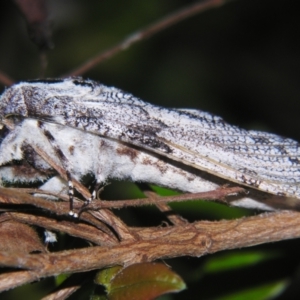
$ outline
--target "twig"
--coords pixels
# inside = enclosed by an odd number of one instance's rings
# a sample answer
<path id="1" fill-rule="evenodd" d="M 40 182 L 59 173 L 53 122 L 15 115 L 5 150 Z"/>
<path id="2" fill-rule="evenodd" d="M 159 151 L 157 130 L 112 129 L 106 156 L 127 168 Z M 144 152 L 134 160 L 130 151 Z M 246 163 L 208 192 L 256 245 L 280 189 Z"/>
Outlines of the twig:
<path id="1" fill-rule="evenodd" d="M 27 271 L 20 272 L 16 281 L 19 285 L 43 278 L 63 273 L 83 272 L 115 265 L 128 265 L 133 263 L 151 261 L 188 255 L 197 257 L 223 250 L 254 246 L 260 244 L 300 237 L 300 213 L 283 211 L 274 213 L 269 213 L 236 220 L 226 220 L 215 222 L 197 222 L 180 226 L 174 226 L 155 228 L 149 228 L 136 230 L 141 239 L 134 241 L 121 243 L 114 247 L 101 247 L 97 246 L 48 254 L 23 255 L 23 256 L 0 253 L 0 261 L 3 266 L 30 269 L 30 277 Z M 12 283 L 6 283 L 7 273 L 4 277 L 0 275 L 0 292 L 10 287 Z"/>
<path id="2" fill-rule="evenodd" d="M 10 86 L 14 84 L 14 80 L 11 78 L 6 74 L 0 71 L 0 82 L 5 86 Z"/>
<path id="3" fill-rule="evenodd" d="M 21 192 L 16 189 L 0 188 L 0 203 L 15 204 L 27 204 L 31 205 L 47 210 L 56 214 L 57 215 L 68 215 L 67 211 L 68 211 L 67 203 L 64 203 L 56 201 L 48 201 L 42 198 L 32 196 Z M 84 211 L 80 216 L 80 220 L 85 221 L 95 226 L 112 238 L 110 230 L 98 221 L 97 222 L 92 218 L 96 217 L 96 219 L 106 223 L 110 225 L 115 231 L 120 239 L 121 240 L 132 240 L 132 241 L 136 239 L 134 233 L 131 233 L 127 226 L 118 218 L 110 211 L 106 209 L 102 209 L 98 212 L 93 211 L 89 213 Z M 102 241 L 104 245 L 107 242 L 114 242 L 114 238 L 109 240 L 106 234 Z M 81 208 L 82 204 L 76 201 L 77 206 Z"/>
<path id="4" fill-rule="evenodd" d="M 162 31 L 171 26 L 197 14 L 205 11 L 212 8 L 218 7 L 224 4 L 230 0 L 207 0 L 205 1 L 200 1 L 194 4 L 188 6 L 175 12 L 152 24 L 145 28 L 140 30 L 133 34 L 127 37 L 122 41 L 118 44 L 111 48 L 105 51 L 98 54 L 84 63 L 80 66 L 76 68 L 61 77 L 76 76 L 81 75 L 85 73 L 94 67 L 98 64 L 108 59 L 124 50 L 126 50 L 131 46 L 136 43 L 146 39 L 155 34 Z"/>
<path id="5" fill-rule="evenodd" d="M 147 205 L 151 205 L 159 203 L 180 202 L 184 201 L 203 200 L 223 202 L 227 204 L 226 199 L 224 202 L 224 197 L 234 194 L 244 193 L 246 191 L 240 187 L 223 187 L 212 191 L 197 193 L 189 193 L 173 196 L 155 197 L 155 199 L 151 198 L 143 198 L 123 200 L 109 200 L 111 201 L 104 200 L 98 201 L 94 201 L 87 207 L 92 209 L 111 208 L 119 209 L 120 208 L 131 206 L 135 207 Z"/>
<path id="6" fill-rule="evenodd" d="M 53 291 L 46 296 L 41 299 L 42 300 L 61 300 L 66 299 L 77 290 L 83 286 L 90 278 L 84 274 L 73 274 L 73 275 L 69 277 L 60 285 L 59 285 L 55 291 Z"/>
<path id="7" fill-rule="evenodd" d="M 97 219 L 110 225 L 114 229 L 121 241 L 133 241 L 137 239 L 136 235 L 118 218 L 108 209 L 115 208 L 121 208 L 131 206 L 158 205 L 165 204 L 169 202 L 177 202 L 197 200 L 209 200 L 224 201 L 223 199 L 227 196 L 234 194 L 243 193 L 244 189 L 240 187 L 223 187 L 212 191 L 191 194 L 190 193 L 173 196 L 160 197 L 152 193 L 150 198 L 146 198 L 122 200 L 112 200 L 108 201 L 104 200 L 95 200 L 87 206 L 81 215 L 80 218 L 87 221 L 92 225 L 94 221 L 89 219 L 89 214 L 85 213 L 84 212 L 86 210 Z M 18 189 L 0 189 L 0 202 L 7 203 L 29 204 L 46 209 L 59 214 L 65 214 L 66 210 L 66 203 L 47 201 L 41 198 L 34 197 L 27 195 L 27 197 L 22 197 L 23 193 L 18 192 Z M 67 197 L 63 195 L 58 195 L 45 191 L 33 189 L 20 189 L 24 192 L 42 194 L 48 194 L 56 196 L 67 201 Z M 170 219 L 172 223 L 178 225 L 182 225 L 186 223 L 180 216 L 174 216 Z M 75 200 L 74 207 L 80 209 L 82 206 L 81 202 Z M 98 239 L 94 240 L 94 237 L 89 237 L 88 239 L 98 244 Z M 81 234 L 69 232 L 70 235 L 81 236 Z M 109 234 L 105 228 L 100 227 L 105 233 Z M 45 223 L 45 228 L 52 229 L 56 229 L 47 227 Z M 106 239 L 104 239 L 102 245 L 105 243 Z M 167 205 L 166 208 L 170 211 Z"/>
<path id="8" fill-rule="evenodd" d="M 146 196 L 152 201 L 161 212 L 163 212 L 170 222 L 175 225 L 181 225 L 185 224 L 188 220 L 185 220 L 179 215 L 175 213 L 169 205 L 165 203 L 160 203 L 156 201 L 159 197 L 153 190 L 150 186 L 149 184 L 141 183 L 136 183 L 139 188 L 144 194 Z"/>
<path id="9" fill-rule="evenodd" d="M 35 225 L 50 230 L 60 231 L 66 233 L 71 236 L 75 236 L 98 245 L 104 245 L 109 246 L 116 245 L 119 241 L 110 233 L 109 235 L 90 225 L 82 223 L 77 223 L 69 221 L 63 220 L 59 220 L 42 216 L 36 216 L 31 214 L 21 213 L 16 213 L 7 213 L 13 220 L 21 222 L 32 225 Z"/>
<path id="10" fill-rule="evenodd" d="M 83 211 L 93 209 L 93 210 L 108 209 L 118 209 L 126 207 L 135 207 L 149 205 L 154 205 L 162 203 L 178 202 L 199 200 L 200 199 L 206 201 L 215 201 L 229 204 L 224 199 L 228 196 L 245 193 L 245 190 L 241 187 L 222 187 L 215 190 L 197 193 L 188 193 L 172 196 L 157 196 L 149 198 L 143 198 L 119 200 L 95 200 L 86 207 Z M 60 215 L 66 215 L 66 204 L 61 202 L 45 201 L 45 199 L 30 196 L 22 198 L 24 192 L 56 196 L 63 200 L 67 201 L 67 196 L 63 195 L 57 195 L 50 192 L 36 189 L 16 189 L 12 188 L 1 189 L 0 187 L 0 202 L 6 203 L 25 204 L 30 204 L 56 213 Z M 74 208 L 82 208 L 82 202 L 74 198 Z M 1 196 L 3 197 L 1 201 Z M 23 193 L 20 193 L 21 190 Z"/>
<path id="11" fill-rule="evenodd" d="M 16 189 L 0 188 L 0 203 L 13 204 L 26 204 L 35 206 L 51 212 L 58 216 L 67 216 L 67 220 L 73 219 L 68 216 L 68 203 L 63 203 L 56 201 L 49 201 L 43 198 L 35 197 L 22 192 L 19 192 L 23 189 Z M 101 222 L 89 213 L 85 212 L 80 215 L 80 221 L 84 221 L 90 224 L 99 229 L 98 232 L 99 237 L 98 242 L 94 241 L 92 242 L 98 243 L 102 236 L 102 246 L 107 242 L 109 243 L 114 242 L 115 238 L 110 229 L 102 222 Z M 63 228 L 50 228 L 52 224 L 44 224 L 46 228 L 50 229 L 59 230 Z M 72 234 L 69 232 L 67 232 L 67 228 L 65 228 L 66 232 L 73 236 L 83 237 L 79 234 Z M 34 224 L 33 219 L 30 223 L 30 218 L 28 214 L 27 220 L 28 224 Z M 40 226 L 43 224 L 40 222 L 38 220 L 36 225 Z M 78 206 L 80 207 L 82 202 L 78 200 Z M 100 229 L 103 232 L 99 232 Z M 18 221 L 22 221 L 21 219 Z M 23 222 L 25 221 L 23 218 Z"/>

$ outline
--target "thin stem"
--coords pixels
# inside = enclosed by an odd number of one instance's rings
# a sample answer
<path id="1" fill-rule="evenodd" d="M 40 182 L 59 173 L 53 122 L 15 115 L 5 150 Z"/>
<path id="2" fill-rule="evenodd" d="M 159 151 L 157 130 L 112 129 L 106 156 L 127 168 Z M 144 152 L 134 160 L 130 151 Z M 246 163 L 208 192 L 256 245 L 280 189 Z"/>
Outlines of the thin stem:
<path id="1" fill-rule="evenodd" d="M 198 193 L 189 193 L 173 196 L 155 197 L 155 199 L 151 198 L 128 199 L 126 200 L 112 200 L 108 201 L 104 200 L 99 201 L 95 201 L 88 206 L 88 207 L 93 209 L 108 208 L 120 209 L 121 208 L 130 206 L 139 207 L 137 206 L 151 205 L 159 203 L 164 203 L 177 202 L 199 200 L 199 199 L 203 200 L 223 202 L 227 204 L 226 200 L 224 200 L 225 197 L 234 194 L 244 193 L 246 191 L 240 187 L 229 187 L 231 188 L 223 187 L 225 188 L 220 188 L 211 191 Z"/>
<path id="2" fill-rule="evenodd" d="M 1 83 L 5 86 L 10 86 L 14 84 L 14 80 L 6 74 L 5 73 L 0 71 L 0 83 Z"/>
<path id="3" fill-rule="evenodd" d="M 149 184 L 141 183 L 137 183 L 137 185 L 142 192 L 143 192 L 145 196 L 154 202 L 156 206 L 160 211 L 164 213 L 168 220 L 173 224 L 178 226 L 187 223 L 187 220 L 185 220 L 179 215 L 175 212 L 172 209 L 167 203 L 161 203 L 156 201 L 159 197 L 156 192 L 155 193 Z"/>
<path id="4" fill-rule="evenodd" d="M 185 7 L 179 10 L 144 28 L 130 35 L 118 44 L 107 50 L 99 53 L 78 67 L 64 75 L 61 77 L 76 76 L 81 75 L 93 68 L 98 64 L 108 59 L 124 50 L 126 50 L 134 44 L 150 37 L 153 35 L 158 33 L 186 19 L 210 9 L 220 6 L 230 1 L 228 0 L 207 0 L 205 1 L 200 1 L 191 5 Z"/>

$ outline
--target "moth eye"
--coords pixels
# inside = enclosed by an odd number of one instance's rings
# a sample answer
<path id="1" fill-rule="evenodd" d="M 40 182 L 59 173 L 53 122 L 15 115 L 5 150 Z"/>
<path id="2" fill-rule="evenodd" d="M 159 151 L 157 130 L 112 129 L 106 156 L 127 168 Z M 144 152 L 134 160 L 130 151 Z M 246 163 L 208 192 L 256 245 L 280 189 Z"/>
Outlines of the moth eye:
<path id="1" fill-rule="evenodd" d="M 0 124 L 0 145 L 2 141 L 8 134 L 9 132 L 9 130 L 4 124 Z"/>

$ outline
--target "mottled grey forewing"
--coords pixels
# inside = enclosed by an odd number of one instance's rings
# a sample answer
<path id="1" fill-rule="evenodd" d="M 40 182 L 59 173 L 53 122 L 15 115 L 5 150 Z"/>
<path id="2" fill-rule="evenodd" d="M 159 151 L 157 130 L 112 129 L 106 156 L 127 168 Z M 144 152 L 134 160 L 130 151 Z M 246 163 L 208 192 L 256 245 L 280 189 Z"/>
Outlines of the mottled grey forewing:
<path id="1" fill-rule="evenodd" d="M 300 190 L 298 186 L 300 179 L 300 166 L 299 162 L 300 152 L 298 143 L 290 139 L 282 138 L 276 135 L 260 132 L 244 130 L 226 123 L 223 119 L 197 110 L 179 109 L 166 109 L 146 103 L 130 95 L 119 92 L 111 93 L 108 101 L 84 101 L 84 107 L 99 112 L 99 116 L 93 116 L 91 112 L 83 125 L 80 121 L 80 116 L 65 119 L 66 124 L 118 140 L 129 143 L 213 174 L 217 176 L 271 193 L 293 197 L 300 197 Z M 78 100 L 77 105 L 81 106 L 82 102 Z M 76 105 L 71 110 L 76 111 Z"/>
<path id="2" fill-rule="evenodd" d="M 180 114 L 178 123 L 173 124 L 166 122 L 169 126 L 168 130 L 163 130 L 156 134 L 160 137 L 170 146 L 172 145 L 175 149 L 170 156 L 182 157 L 182 161 L 188 164 L 192 164 L 197 168 L 205 170 L 218 176 L 256 188 L 270 193 L 300 198 L 300 192 L 299 186 L 300 178 L 300 164 L 299 159 L 300 155 L 299 144 L 295 141 L 264 132 L 248 131 L 239 128 L 228 124 L 221 119 L 199 111 L 191 110 L 192 111 L 184 110 L 184 115 Z M 195 118 L 190 118 L 193 114 Z"/>

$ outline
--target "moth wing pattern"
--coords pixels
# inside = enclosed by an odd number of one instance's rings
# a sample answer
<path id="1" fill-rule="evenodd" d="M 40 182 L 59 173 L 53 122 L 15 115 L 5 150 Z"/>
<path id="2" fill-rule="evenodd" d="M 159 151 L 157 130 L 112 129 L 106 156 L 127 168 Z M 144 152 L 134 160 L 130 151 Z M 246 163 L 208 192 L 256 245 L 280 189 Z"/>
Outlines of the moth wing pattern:
<path id="1" fill-rule="evenodd" d="M 150 104 L 139 99 L 128 93 L 113 87 L 108 87 L 91 80 L 84 80 L 80 78 L 68 78 L 48 81 L 24 82 L 7 89 L 2 97 L 0 105 L 0 116 L 17 115 L 69 127 L 134 146 L 143 151 L 150 152 L 227 180 L 265 192 L 282 196 L 300 198 L 300 160 L 299 143 L 294 140 L 263 132 L 245 130 L 227 123 L 221 118 L 202 111 L 191 109 L 168 109 Z"/>

